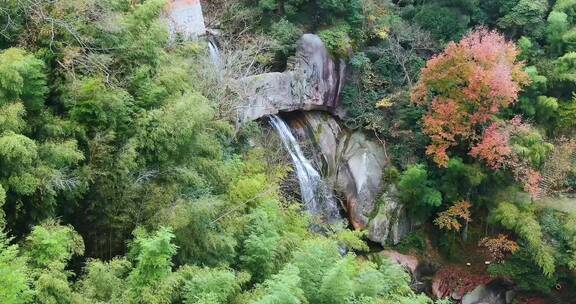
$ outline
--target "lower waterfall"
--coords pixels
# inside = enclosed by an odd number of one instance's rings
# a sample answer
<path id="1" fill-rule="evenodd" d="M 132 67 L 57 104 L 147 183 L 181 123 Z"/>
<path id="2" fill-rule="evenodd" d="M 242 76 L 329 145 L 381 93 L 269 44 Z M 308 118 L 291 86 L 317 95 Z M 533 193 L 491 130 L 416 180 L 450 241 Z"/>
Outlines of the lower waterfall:
<path id="1" fill-rule="evenodd" d="M 275 115 L 270 115 L 270 122 L 277 132 L 290 155 L 294 165 L 298 179 L 301 192 L 301 197 L 306 210 L 315 216 L 320 217 L 325 223 L 335 223 L 342 220 L 337 203 L 332 192 L 327 186 L 319 172 L 313 167 L 311 163 L 304 155 L 298 143 L 287 124 L 279 117 Z"/>

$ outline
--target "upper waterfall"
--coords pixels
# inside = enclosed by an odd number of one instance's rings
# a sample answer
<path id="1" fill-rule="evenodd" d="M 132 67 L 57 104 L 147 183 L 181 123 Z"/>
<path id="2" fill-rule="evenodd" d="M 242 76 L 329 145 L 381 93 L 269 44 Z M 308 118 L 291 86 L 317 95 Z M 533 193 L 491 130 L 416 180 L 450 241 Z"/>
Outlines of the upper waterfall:
<path id="1" fill-rule="evenodd" d="M 295 167 L 301 191 L 302 200 L 306 209 L 313 215 L 321 217 L 323 221 L 330 223 L 334 223 L 341 219 L 339 209 L 332 192 L 327 186 L 323 179 L 316 169 L 312 166 L 311 162 L 305 157 L 298 143 L 287 124 L 280 118 L 275 115 L 270 115 L 270 124 L 276 129 L 285 147 L 288 151 Z"/>
<path id="2" fill-rule="evenodd" d="M 222 62 L 220 50 L 216 44 L 210 39 L 209 38 L 208 43 L 209 53 L 211 60 L 215 67 L 219 70 L 222 68 Z"/>

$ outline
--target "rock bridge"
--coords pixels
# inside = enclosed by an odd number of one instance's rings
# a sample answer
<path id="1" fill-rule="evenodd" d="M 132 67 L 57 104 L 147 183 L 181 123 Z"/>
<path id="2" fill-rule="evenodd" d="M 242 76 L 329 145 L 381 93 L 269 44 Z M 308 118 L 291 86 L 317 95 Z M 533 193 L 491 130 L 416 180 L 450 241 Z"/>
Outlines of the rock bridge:
<path id="1" fill-rule="evenodd" d="M 290 70 L 283 72 L 274 72 L 251 76 L 239 80 L 231 86 L 244 102 L 238 111 L 238 123 L 241 124 L 258 119 L 265 116 L 282 112 L 318 110 L 327 111 L 338 116 L 342 114 L 339 104 L 340 93 L 344 84 L 345 72 L 345 64 L 343 60 L 333 61 L 321 40 L 318 36 L 311 34 L 305 34 L 298 40 L 295 57 Z"/>

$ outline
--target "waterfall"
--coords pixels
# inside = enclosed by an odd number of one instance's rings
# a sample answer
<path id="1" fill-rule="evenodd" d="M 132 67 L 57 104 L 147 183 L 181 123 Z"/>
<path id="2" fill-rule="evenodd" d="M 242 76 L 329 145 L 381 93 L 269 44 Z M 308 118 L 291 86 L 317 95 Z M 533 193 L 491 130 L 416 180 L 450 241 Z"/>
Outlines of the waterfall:
<path id="1" fill-rule="evenodd" d="M 209 53 L 211 60 L 215 67 L 219 70 L 222 68 L 221 57 L 220 51 L 217 45 L 210 39 L 209 38 L 208 43 Z"/>
<path id="2" fill-rule="evenodd" d="M 331 190 L 329 190 L 321 176 L 308 159 L 304 155 L 299 145 L 287 124 L 282 119 L 273 114 L 270 118 L 270 123 L 277 131 L 285 147 L 288 151 L 292 159 L 298 179 L 301 192 L 301 196 L 306 210 L 313 215 L 321 217 L 326 223 L 332 223 L 341 220 L 339 209 Z"/>

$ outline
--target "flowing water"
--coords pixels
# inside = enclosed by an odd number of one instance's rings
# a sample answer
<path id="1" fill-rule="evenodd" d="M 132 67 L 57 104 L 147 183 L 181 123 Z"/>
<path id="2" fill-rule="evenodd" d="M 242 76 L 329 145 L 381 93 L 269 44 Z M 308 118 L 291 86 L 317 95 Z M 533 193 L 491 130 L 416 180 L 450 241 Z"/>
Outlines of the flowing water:
<path id="1" fill-rule="evenodd" d="M 222 68 L 221 55 L 220 51 L 218 47 L 212 40 L 208 40 L 209 55 L 210 55 L 211 60 L 215 67 L 219 70 Z"/>
<path id="2" fill-rule="evenodd" d="M 298 179 L 301 191 L 301 197 L 305 207 L 312 215 L 321 217 L 324 222 L 331 223 L 341 220 L 338 205 L 332 193 L 329 189 L 321 176 L 308 159 L 304 155 L 298 143 L 287 124 L 279 116 L 273 115 L 270 118 L 270 123 L 277 131 L 285 147 L 288 151 L 292 159 Z"/>

